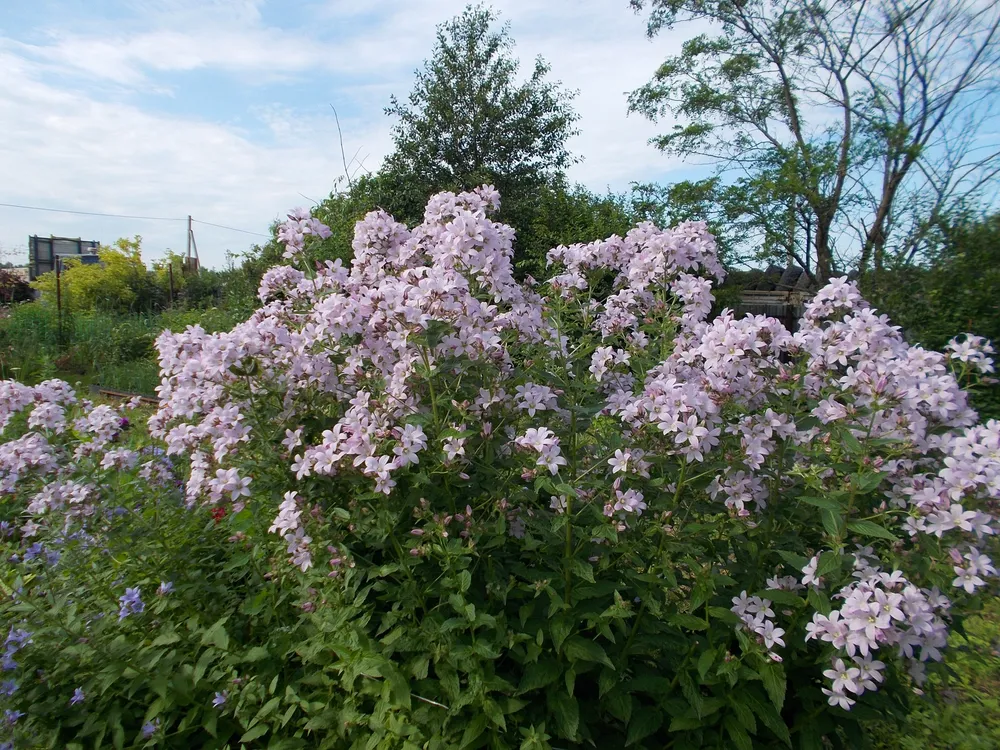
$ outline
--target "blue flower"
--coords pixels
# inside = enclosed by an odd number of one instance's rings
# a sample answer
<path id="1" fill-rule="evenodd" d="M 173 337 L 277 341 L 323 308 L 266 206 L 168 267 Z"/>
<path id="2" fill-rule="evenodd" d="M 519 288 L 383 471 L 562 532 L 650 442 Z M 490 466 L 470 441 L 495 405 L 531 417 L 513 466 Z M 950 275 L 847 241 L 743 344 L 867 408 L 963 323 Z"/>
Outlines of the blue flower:
<path id="1" fill-rule="evenodd" d="M 174 584 L 171 582 L 161 581 L 161 583 L 157 590 L 157 596 L 164 596 L 172 592 L 174 588 Z"/>
<path id="2" fill-rule="evenodd" d="M 153 736 L 160 726 L 160 719 L 157 718 L 142 725 L 141 730 L 142 738 L 147 739 Z"/>
<path id="3" fill-rule="evenodd" d="M 77 687 L 75 690 L 70 700 L 70 705 L 75 705 L 80 703 L 85 700 L 85 694 L 82 688 Z"/>
<path id="4" fill-rule="evenodd" d="M 228 698 L 228 692 L 224 690 L 220 692 L 216 692 L 212 703 L 213 707 L 220 708 L 227 702 Z"/>
<path id="5" fill-rule="evenodd" d="M 119 621 L 123 620 L 131 614 L 138 614 L 144 611 L 145 606 L 140 597 L 140 590 L 138 586 L 134 588 L 126 588 L 125 594 L 119 599 L 120 603 Z"/>
<path id="6" fill-rule="evenodd" d="M 18 686 L 15 680 L 11 679 L 10 680 L 6 680 L 0 683 L 0 695 L 7 696 L 11 696 L 18 690 Z"/>
<path id="7" fill-rule="evenodd" d="M 4 711 L 3 719 L 6 724 L 11 725 L 15 724 L 20 717 L 24 716 L 23 712 L 15 710 L 8 709 Z"/>
<path id="8" fill-rule="evenodd" d="M 30 640 L 31 633 L 23 629 L 16 629 L 12 626 L 6 639 L 4 644 L 7 648 L 9 653 L 13 653 L 18 650 L 26 643 Z"/>

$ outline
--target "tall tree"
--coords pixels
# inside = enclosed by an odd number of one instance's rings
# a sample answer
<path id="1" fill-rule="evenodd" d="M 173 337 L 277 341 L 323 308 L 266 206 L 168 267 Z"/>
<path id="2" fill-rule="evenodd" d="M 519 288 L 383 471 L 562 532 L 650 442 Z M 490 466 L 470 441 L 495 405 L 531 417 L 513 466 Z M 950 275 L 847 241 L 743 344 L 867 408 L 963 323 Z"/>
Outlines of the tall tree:
<path id="1" fill-rule="evenodd" d="M 863 273 L 886 266 L 888 253 L 913 257 L 922 227 L 934 225 L 933 217 L 945 214 L 993 189 L 1000 166 L 1000 150 L 991 136 L 1000 54 L 1000 1 L 990 0 L 630 0 L 636 12 L 649 8 L 649 36 L 689 21 L 712 31 L 689 37 L 678 54 L 665 60 L 650 83 L 630 95 L 630 108 L 653 119 L 669 116 L 681 122 L 653 141 L 664 151 L 683 156 L 709 157 L 719 172 L 694 195 L 712 191 L 720 216 L 739 217 L 746 239 L 772 257 L 788 257 L 801 265 L 820 282 L 851 267 Z"/>
<path id="2" fill-rule="evenodd" d="M 563 90 L 559 83 L 546 80 L 551 67 L 539 56 L 528 79 L 518 80 L 519 62 L 512 54 L 513 43 L 507 23 L 496 28 L 497 15 L 489 8 L 469 5 L 461 15 L 439 26 L 433 55 L 416 74 L 416 83 L 405 104 L 393 97 L 386 113 L 399 119 L 393 130 L 395 150 L 386 161 L 387 171 L 414 177 L 429 193 L 441 189 L 465 189 L 486 181 L 496 185 L 504 198 L 515 198 L 545 183 L 576 160 L 565 147 L 577 117 L 570 105 L 575 93 Z"/>

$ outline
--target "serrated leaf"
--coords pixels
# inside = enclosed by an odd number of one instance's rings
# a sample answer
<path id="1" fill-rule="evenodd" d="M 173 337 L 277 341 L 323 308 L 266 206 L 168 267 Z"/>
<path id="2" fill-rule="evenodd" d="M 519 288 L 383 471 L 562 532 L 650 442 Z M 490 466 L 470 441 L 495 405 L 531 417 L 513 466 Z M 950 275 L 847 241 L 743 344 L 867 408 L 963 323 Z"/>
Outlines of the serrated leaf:
<path id="1" fill-rule="evenodd" d="M 605 702 L 608 712 L 614 717 L 626 724 L 630 721 L 632 710 L 632 696 L 622 691 L 616 690 L 613 694 L 609 695 Z"/>
<path id="2" fill-rule="evenodd" d="M 697 663 L 697 669 L 702 680 L 704 681 L 704 678 L 714 662 L 716 655 L 715 649 L 708 649 L 699 656 Z"/>
<path id="3" fill-rule="evenodd" d="M 741 701 L 740 695 L 735 693 L 730 696 L 728 704 L 736 718 L 746 731 L 754 735 L 757 731 L 757 727 L 755 718 L 751 709 Z"/>
<path id="4" fill-rule="evenodd" d="M 573 636 L 567 640 L 563 647 L 563 651 L 567 658 L 578 661 L 584 661 L 600 663 L 608 667 L 613 669 L 614 667 L 603 648 L 595 642 L 591 641 L 579 636 Z"/>
<path id="5" fill-rule="evenodd" d="M 863 536 L 879 538 L 894 542 L 899 541 L 897 537 L 883 527 L 871 521 L 860 520 L 848 524 L 847 529 Z"/>
<path id="6" fill-rule="evenodd" d="M 175 631 L 170 631 L 160 635 L 152 641 L 151 646 L 160 646 L 173 644 L 181 640 L 180 636 Z"/>
<path id="7" fill-rule="evenodd" d="M 738 615 L 737 615 L 728 608 L 716 606 L 709 606 L 707 610 L 710 616 L 715 619 L 726 623 L 735 625 L 741 621 Z"/>
<path id="8" fill-rule="evenodd" d="M 856 486 L 860 492 L 865 493 L 873 491 L 879 487 L 886 476 L 880 473 L 855 475 Z"/>
<path id="9" fill-rule="evenodd" d="M 731 716 L 725 716 L 723 723 L 727 733 L 733 741 L 733 746 L 738 750 L 753 750 L 752 742 L 748 733 L 735 717 Z"/>
<path id="10" fill-rule="evenodd" d="M 705 620 L 686 613 L 675 613 L 668 618 L 669 622 L 674 625 L 685 629 L 698 631 L 707 629 L 708 625 Z"/>
<path id="11" fill-rule="evenodd" d="M 843 527 L 843 519 L 839 511 L 835 511 L 823 509 L 820 514 L 825 532 L 831 537 L 835 538 L 839 538 Z"/>
<path id="12" fill-rule="evenodd" d="M 766 664 L 758 670 L 763 682 L 765 688 L 768 694 L 778 711 L 782 709 L 784 701 L 786 686 L 786 680 L 784 672 L 782 668 L 775 664 Z"/>
<path id="13" fill-rule="evenodd" d="M 242 735 L 240 742 L 245 743 L 259 738 L 265 735 L 269 730 L 269 726 L 263 723 L 255 725 Z"/>
<path id="14" fill-rule="evenodd" d="M 567 619 L 560 617 L 550 619 L 549 628 L 552 641 L 557 651 L 561 649 L 562 645 L 572 630 L 572 626 Z"/>
<path id="15" fill-rule="evenodd" d="M 860 442 L 850 429 L 844 429 L 841 434 L 845 445 L 850 452 L 859 453 L 863 450 Z"/>
<path id="16" fill-rule="evenodd" d="M 488 698 L 483 701 L 482 708 L 483 712 L 487 717 L 491 723 L 502 731 L 506 731 L 506 723 L 502 712 L 499 706 L 494 700 Z"/>
<path id="17" fill-rule="evenodd" d="M 630 746 L 641 741 L 658 730 L 662 724 L 663 720 L 663 714 L 657 709 L 649 707 L 646 707 L 634 713 L 628 725 L 626 740 L 626 747 Z"/>
<path id="18" fill-rule="evenodd" d="M 548 708 L 555 720 L 557 733 L 566 739 L 576 740 L 579 724 L 579 707 L 576 699 L 560 690 L 553 690 L 548 694 Z"/>
<path id="19" fill-rule="evenodd" d="M 808 558 L 798 554 L 783 550 L 778 550 L 777 553 L 783 560 L 797 571 L 801 571 L 809 562 Z"/>
<path id="20" fill-rule="evenodd" d="M 700 719 L 692 717 L 676 717 L 671 720 L 669 727 L 669 732 L 677 732 L 697 729 L 701 727 L 702 723 Z"/>
<path id="21" fill-rule="evenodd" d="M 835 500 L 827 497 L 803 496 L 799 497 L 800 502 L 816 507 L 838 513 L 841 511 L 841 504 Z"/>
<path id="22" fill-rule="evenodd" d="M 224 616 L 215 622 L 202 636 L 201 641 L 202 645 L 212 645 L 218 648 L 222 651 L 228 650 L 229 638 L 224 626 L 226 621 L 228 620 L 228 616 Z"/>
<path id="23" fill-rule="evenodd" d="M 742 695 L 750 705 L 756 715 L 766 727 L 774 733 L 788 747 L 792 746 L 789 730 L 777 710 L 770 704 L 758 698 L 754 691 L 748 690 Z"/>
<path id="24" fill-rule="evenodd" d="M 833 550 L 828 550 L 821 553 L 817 568 L 817 575 L 821 576 L 826 575 L 832 572 L 840 570 L 842 562 L 842 556 Z"/>
<path id="25" fill-rule="evenodd" d="M 563 671 L 563 667 L 555 659 L 544 659 L 540 661 L 528 664 L 525 668 L 521 682 L 518 688 L 519 694 L 547 686 L 555 681 Z"/>
<path id="26" fill-rule="evenodd" d="M 773 602 L 793 606 L 800 606 L 804 603 L 802 598 L 793 592 L 784 590 L 775 590 L 767 589 L 756 592 L 755 595 Z"/>
<path id="27" fill-rule="evenodd" d="M 832 610 L 829 600 L 826 595 L 814 588 L 810 588 L 807 594 L 807 601 L 811 607 L 824 616 L 828 616 Z"/>
<path id="28" fill-rule="evenodd" d="M 459 590 L 463 593 L 467 592 L 470 588 L 472 579 L 471 572 L 467 570 L 462 570 L 459 574 L 458 578 L 459 584 Z"/>
<path id="29" fill-rule="evenodd" d="M 575 558 L 571 558 L 569 562 L 569 568 L 572 573 L 578 577 L 590 583 L 595 583 L 595 580 L 592 566 L 582 560 Z"/>
<path id="30" fill-rule="evenodd" d="M 471 746 L 482 734 L 485 730 L 488 722 L 487 717 L 482 713 L 476 713 L 474 717 L 467 723 L 460 744 L 463 748 Z"/>

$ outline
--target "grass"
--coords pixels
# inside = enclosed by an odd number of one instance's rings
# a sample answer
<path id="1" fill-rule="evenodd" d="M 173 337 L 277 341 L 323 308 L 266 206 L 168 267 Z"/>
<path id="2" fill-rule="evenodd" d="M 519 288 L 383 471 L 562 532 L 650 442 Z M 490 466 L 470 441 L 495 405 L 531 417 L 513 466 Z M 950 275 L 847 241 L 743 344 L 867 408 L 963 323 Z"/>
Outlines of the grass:
<path id="1" fill-rule="evenodd" d="M 129 315 L 94 312 L 63 317 L 61 326 L 55 310 L 41 303 L 32 302 L 13 306 L 0 320 L 0 378 L 12 378 L 31 384 L 53 377 L 117 390 L 150 394 L 160 382 L 155 354 L 155 338 L 165 329 L 179 331 L 196 323 L 209 332 L 230 329 L 237 321 L 229 311 L 215 308 L 203 310 L 171 310 L 155 315 Z"/>

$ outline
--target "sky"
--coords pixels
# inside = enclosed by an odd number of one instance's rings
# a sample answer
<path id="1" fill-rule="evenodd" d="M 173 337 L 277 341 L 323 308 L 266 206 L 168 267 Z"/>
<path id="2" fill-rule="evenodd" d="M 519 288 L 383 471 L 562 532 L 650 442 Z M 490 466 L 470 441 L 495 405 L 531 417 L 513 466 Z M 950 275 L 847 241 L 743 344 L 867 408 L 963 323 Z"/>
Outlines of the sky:
<path id="1" fill-rule="evenodd" d="M 412 87 L 415 71 L 432 52 L 436 25 L 461 12 L 466 0 L 3 0 L 0 13 L 0 203 L 148 217 L 128 219 L 45 212 L 0 206 L 0 252 L 3 260 L 26 261 L 29 234 L 67 236 L 110 243 L 119 237 L 141 234 L 146 261 L 186 248 L 186 217 L 190 214 L 203 265 L 222 268 L 229 253 L 243 253 L 292 207 L 315 204 L 329 194 L 344 171 L 332 105 L 337 109 L 348 159 L 355 153 L 374 172 L 390 149 L 392 120 L 382 112 L 392 94 L 404 99 Z M 581 117 L 569 150 L 585 159 L 569 170 L 569 178 L 597 192 L 626 190 L 632 181 L 671 181 L 685 168 L 647 143 L 663 128 L 627 111 L 626 93 L 644 84 L 681 40 L 663 36 L 647 40 L 643 18 L 630 11 L 627 0 L 497 0 L 491 4 L 509 24 L 525 76 L 539 54 L 552 65 L 550 77 L 579 92 L 573 106 Z"/>

